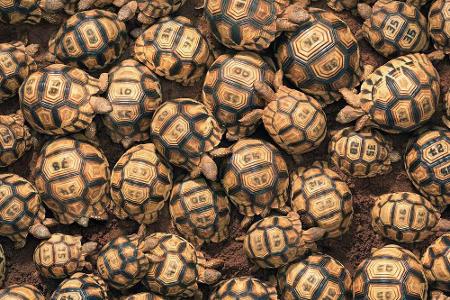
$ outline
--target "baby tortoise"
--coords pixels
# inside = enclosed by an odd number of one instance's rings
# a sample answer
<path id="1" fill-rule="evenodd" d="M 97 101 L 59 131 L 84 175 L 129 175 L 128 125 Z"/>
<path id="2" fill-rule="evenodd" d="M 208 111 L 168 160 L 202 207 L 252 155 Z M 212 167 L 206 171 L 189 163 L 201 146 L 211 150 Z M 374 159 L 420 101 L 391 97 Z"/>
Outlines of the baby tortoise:
<path id="1" fill-rule="evenodd" d="M 432 58 L 441 59 L 450 53 L 450 32 L 449 28 L 450 24 L 450 15 L 447 13 L 450 5 L 450 1 L 446 0 L 435 0 L 432 4 L 429 10 L 428 19 L 428 32 L 431 39 L 434 43 L 433 45 L 436 50 L 430 54 Z"/>
<path id="2" fill-rule="evenodd" d="M 426 250 L 422 257 L 421 261 L 423 266 L 425 270 L 425 274 L 427 278 L 430 285 L 438 289 L 446 292 L 450 292 L 450 233 L 446 233 L 440 237 L 433 242 Z"/>
<path id="3" fill-rule="evenodd" d="M 60 15 L 62 10 L 69 11 L 73 0 L 0 0 L 0 23 L 12 24 L 14 25 L 23 23 L 32 24 L 40 23 L 42 19 L 54 24 L 59 23 L 62 19 Z"/>
<path id="4" fill-rule="evenodd" d="M 156 294 L 143 292 L 144 293 L 140 293 L 126 297 L 124 300 L 164 300 L 166 299 L 161 296 Z"/>
<path id="5" fill-rule="evenodd" d="M 210 296 L 209 300 L 221 300 L 225 299 L 230 300 L 239 300 L 243 299 L 250 300 L 278 300 L 277 292 L 276 288 L 269 285 L 259 279 L 251 277 L 237 277 L 220 282 Z"/>
<path id="6" fill-rule="evenodd" d="M 82 273 L 76 273 L 69 278 L 63 281 L 57 288 L 51 296 L 50 300 L 66 300 L 70 299 L 89 300 L 93 299 L 98 300 L 108 300 L 109 298 L 107 292 L 108 292 L 108 288 L 105 282 L 99 277 L 95 275 Z"/>
<path id="7" fill-rule="evenodd" d="M 4 250 L 1 244 L 0 245 L 0 287 L 2 287 L 4 283 L 6 276 L 6 258 Z"/>
<path id="8" fill-rule="evenodd" d="M 36 145 L 36 139 L 32 137 L 29 127 L 25 123 L 22 112 L 18 111 L 16 114 L 0 115 L 0 167 L 7 167 L 15 162 L 25 154 L 32 146 Z"/>
<path id="9" fill-rule="evenodd" d="M 17 285 L 15 284 L 1 290 L 0 291 L 0 300 L 45 300 L 45 298 L 41 292 L 35 286 L 27 284 Z"/>

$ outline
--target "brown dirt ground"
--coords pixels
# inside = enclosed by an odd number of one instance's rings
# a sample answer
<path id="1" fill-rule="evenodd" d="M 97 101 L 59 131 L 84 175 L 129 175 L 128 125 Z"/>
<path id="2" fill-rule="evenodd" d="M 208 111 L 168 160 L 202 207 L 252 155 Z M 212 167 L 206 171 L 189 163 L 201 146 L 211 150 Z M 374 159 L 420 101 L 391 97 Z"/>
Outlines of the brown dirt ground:
<path id="1" fill-rule="evenodd" d="M 353 192 L 354 216 L 352 225 L 348 233 L 338 240 L 327 240 L 319 243 L 320 251 L 331 255 L 340 261 L 352 272 L 363 259 L 369 256 L 371 248 L 390 243 L 374 233 L 370 227 L 370 217 L 369 213 L 372 203 L 370 196 L 390 192 L 415 191 L 407 177 L 402 162 L 395 164 L 391 174 L 370 179 L 348 179 Z M 5 248 L 7 259 L 7 276 L 5 285 L 29 283 L 39 287 L 48 298 L 57 285 L 58 281 L 42 279 L 34 268 L 32 257 L 33 251 L 39 241 L 29 236 L 25 249 L 13 250 L 11 241 L 0 237 L 0 242 Z M 271 272 L 262 272 L 251 274 L 249 265 L 242 249 L 242 245 L 233 239 L 243 234 L 239 227 L 240 215 L 233 209 L 231 229 L 231 239 L 218 245 L 212 244 L 204 248 L 207 256 L 224 260 L 224 265 L 221 270 L 225 278 L 246 275 L 253 275 L 267 280 Z M 109 240 L 122 234 L 128 234 L 137 231 L 137 224 L 131 221 L 121 221 L 111 216 L 108 222 L 91 222 L 89 228 L 82 228 L 76 225 L 55 227 L 51 231 L 84 236 L 84 241 L 96 241 L 103 245 Z M 0 42 L 9 42 L 27 34 L 30 43 L 39 43 L 44 51 L 49 37 L 57 30 L 57 26 L 43 23 L 35 26 L 26 25 L 14 26 L 0 25 Z M 163 99 L 170 99 L 178 97 L 199 97 L 201 88 L 200 82 L 193 87 L 185 87 L 162 79 Z M 124 151 L 120 146 L 112 143 L 101 127 L 99 137 L 101 148 L 107 154 L 111 169 Z M 189 0 L 178 14 L 191 18 L 200 27 L 205 27 L 200 12 L 193 7 L 200 5 L 201 0 Z M 363 63 L 379 66 L 388 61 L 374 52 L 366 42 L 361 42 L 362 58 Z M 29 163 L 31 156 L 30 152 L 14 164 L 1 172 L 16 173 L 27 178 L 30 174 Z M 158 223 L 149 227 L 150 232 L 161 231 L 174 231 L 166 205 Z M 441 77 L 442 92 L 447 91 L 450 81 L 450 67 L 448 59 L 436 65 Z M 342 127 L 334 121 L 336 114 L 344 106 L 342 102 L 326 107 L 329 131 Z M 317 151 L 306 155 L 304 164 L 308 165 L 315 160 L 327 160 L 327 139 Z M 346 21 L 354 33 L 361 27 L 361 19 L 353 17 L 350 13 L 339 13 L 340 17 Z M 12 99 L 0 105 L 0 114 L 6 114 L 18 110 L 18 99 Z M 405 144 L 411 135 L 393 136 L 395 149 L 403 153 Z M 418 244 L 403 246 L 422 253 L 430 241 Z M 442 108 L 432 122 L 439 125 Z M 312 6 L 325 8 L 323 1 L 313 3 Z M 209 287 L 202 286 L 205 297 L 209 294 Z M 121 295 L 113 290 L 111 297 L 115 299 Z M 256 135 L 268 138 L 261 129 Z M 138 285 L 130 293 L 142 290 Z M 443 215 L 448 218 L 449 214 L 448 209 Z"/>

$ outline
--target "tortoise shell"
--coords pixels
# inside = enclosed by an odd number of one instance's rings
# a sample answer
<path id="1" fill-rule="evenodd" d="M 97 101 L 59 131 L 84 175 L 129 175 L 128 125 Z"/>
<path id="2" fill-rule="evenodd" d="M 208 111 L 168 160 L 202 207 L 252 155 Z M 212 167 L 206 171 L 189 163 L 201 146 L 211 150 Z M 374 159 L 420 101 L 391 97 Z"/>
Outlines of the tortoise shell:
<path id="1" fill-rule="evenodd" d="M 6 258 L 4 250 L 2 246 L 0 244 L 0 286 L 3 286 L 6 276 Z"/>
<path id="2" fill-rule="evenodd" d="M 353 204 L 351 192 L 346 182 L 335 172 L 328 167 L 326 163 L 318 162 L 314 162 L 311 167 L 301 167 L 291 174 L 291 208 L 301 216 L 302 223 L 307 227 L 319 227 L 327 230 L 326 237 L 335 238 L 340 236 L 347 232 L 351 224 L 353 213 Z"/>
<path id="3" fill-rule="evenodd" d="M 36 163 L 35 171 L 35 183 L 38 190 L 43 201 L 53 212 L 58 221 L 63 224 L 71 224 L 76 222 L 83 226 L 86 226 L 89 218 L 104 220 L 108 218 L 106 210 L 110 203 L 108 194 L 110 174 L 108 161 L 102 152 L 92 144 L 69 137 L 64 137 L 52 141 L 45 145 L 41 151 Z"/>
<path id="4" fill-rule="evenodd" d="M 49 300 L 65 300 L 70 299 L 89 300 L 93 299 L 98 300 L 105 300 L 109 299 L 107 292 L 108 288 L 104 281 L 99 277 L 95 275 L 91 274 L 80 273 L 76 273 L 61 283 L 54 292 Z"/>
<path id="5" fill-rule="evenodd" d="M 227 239 L 229 235 L 230 211 L 229 200 L 220 184 L 208 181 L 202 177 L 194 179 L 187 179 L 174 185 L 171 195 L 169 208 L 172 219 L 177 229 L 187 240 L 196 245 L 200 246 L 205 242 L 210 242 L 219 243 Z"/>
<path id="6" fill-rule="evenodd" d="M 282 11 L 278 10 L 277 2 L 283 1 L 263 0 L 213 0 L 207 1 L 204 11 L 204 15 L 209 26 L 210 31 L 217 40 L 227 47 L 237 50 L 252 50 L 256 51 L 268 48 L 279 34 L 276 22 L 278 16 Z"/>
<path id="7" fill-rule="evenodd" d="M 180 7 L 184 5 L 187 0 L 137 0 L 137 4 L 138 12 L 137 20 L 142 23 L 148 25 L 153 24 L 155 20 L 169 15 L 178 11 Z"/>
<path id="8" fill-rule="evenodd" d="M 94 106 L 90 103 L 91 97 L 104 91 L 105 87 L 102 86 L 98 79 L 90 76 L 85 72 L 80 69 L 60 64 L 54 64 L 31 74 L 24 82 L 19 91 L 21 109 L 27 122 L 37 131 L 44 134 L 53 135 L 60 135 L 78 132 L 87 128 L 92 122 L 96 113 Z"/>
<path id="9" fill-rule="evenodd" d="M 318 253 L 310 256 L 304 260 L 293 263 L 282 268 L 278 272 L 277 277 L 281 298 L 285 300 L 308 299 L 338 299 L 340 300 L 351 299 L 352 285 L 352 279 L 349 272 L 339 261 L 328 255 Z"/>
<path id="10" fill-rule="evenodd" d="M 450 292 L 450 233 L 446 233 L 434 241 L 426 250 L 422 257 L 421 261 L 423 266 L 425 270 L 425 274 L 428 280 L 429 284 L 435 286 L 443 291 Z"/>
<path id="11" fill-rule="evenodd" d="M 202 77 L 212 62 L 213 58 L 206 40 L 198 29 L 192 25 L 190 20 L 181 16 L 171 19 L 168 17 L 162 19 L 137 38 L 134 49 L 134 55 L 135 59 L 141 62 L 158 75 L 170 80 L 174 80 L 184 85 L 192 85 Z"/>
<path id="12" fill-rule="evenodd" d="M 42 10 L 40 6 L 41 0 L 0 0 L 0 23 L 13 24 L 25 23 L 32 24 L 36 24 L 40 22 L 42 17 Z"/>
<path id="13" fill-rule="evenodd" d="M 45 298 L 42 294 L 37 288 L 32 285 L 28 284 L 24 284 L 20 285 L 11 285 L 8 287 L 1 290 L 0 291 L 0 300 L 45 300 Z"/>
<path id="14" fill-rule="evenodd" d="M 255 109 L 264 108 L 266 101 L 257 95 L 253 86 L 256 81 L 261 81 L 271 86 L 275 75 L 273 66 L 257 54 L 250 52 L 241 52 L 234 55 L 225 54 L 220 56 L 211 66 L 205 78 L 202 93 L 203 102 L 208 110 L 211 112 L 221 125 L 227 129 L 227 139 L 237 140 L 241 137 L 248 136 L 254 133 L 258 124 L 247 126 L 240 124 L 239 121 L 243 116 Z"/>
<path id="15" fill-rule="evenodd" d="M 392 171 L 392 165 L 393 160 L 391 156 L 393 149 L 391 141 L 375 130 L 366 129 L 356 132 L 350 127 L 338 131 L 330 140 L 328 151 L 330 155 L 331 162 L 339 168 L 346 175 L 362 178 L 366 178 L 386 174 Z"/>
<path id="16" fill-rule="evenodd" d="M 64 22 L 56 33 L 49 41 L 48 49 L 57 59 L 67 65 L 76 66 L 88 70 L 96 70 L 101 69 L 115 62 L 125 50 L 127 43 L 127 33 L 125 24 L 118 20 L 117 15 L 108 11 L 100 10 L 92 10 L 84 12 L 79 12 L 69 18 Z"/>
<path id="17" fill-rule="evenodd" d="M 450 1 L 446 0 L 437 0 L 433 2 L 430 8 L 428 16 L 428 32 L 431 38 L 434 42 L 434 47 L 437 49 L 443 50 L 447 54 L 450 50 L 450 31 L 447 29 L 450 25 L 450 15 L 447 14 L 448 8 Z"/>
<path id="18" fill-rule="evenodd" d="M 37 66 L 31 55 L 26 50 L 25 45 L 21 42 L 13 42 L 9 43 L 0 43 L 0 103 L 9 98 L 14 97 L 17 93 L 21 84 L 28 75 L 37 70 Z M 1 0 L 0 0 L 0 7 L 2 2 Z M 1 11 L 0 13 L 0 20 L 1 18 Z"/>
<path id="19" fill-rule="evenodd" d="M 407 174 L 414 186 L 438 208 L 440 208 L 450 203 L 450 156 L 449 152 L 450 146 L 450 131 L 440 128 L 435 128 L 424 132 L 416 138 L 412 139 L 406 149 L 404 162 Z"/>
<path id="20" fill-rule="evenodd" d="M 362 34 L 377 52 L 386 57 L 403 55 L 409 53 L 420 52 L 427 49 L 429 44 L 429 40 L 427 32 L 427 19 L 421 13 L 419 9 L 414 6 L 399 1 L 379 0 L 372 6 L 372 15 L 362 24 Z"/>
<path id="21" fill-rule="evenodd" d="M 286 204 L 288 198 L 287 191 L 289 184 L 289 175 L 286 163 L 280 151 L 269 143 L 261 140 L 251 139 L 242 139 L 232 146 L 231 145 L 232 154 L 227 160 L 222 170 L 222 184 L 231 201 L 238 207 L 239 211 L 242 215 L 250 217 L 256 215 L 266 216 L 270 211 L 271 208 L 283 208 Z"/>
<path id="22" fill-rule="evenodd" d="M 194 246 L 184 239 L 176 235 L 167 233 L 153 233 L 146 238 L 158 239 L 158 244 L 152 249 L 152 253 L 165 258 L 160 262 L 151 263 L 150 268 L 143 280 L 144 285 L 151 291 L 169 297 L 178 297 L 185 298 L 192 297 L 198 289 L 197 282 L 199 275 L 197 268 L 198 258 Z"/>
<path id="23" fill-rule="evenodd" d="M 139 246 L 139 239 L 135 236 L 121 236 L 112 240 L 105 245 L 98 254 L 97 265 L 97 269 L 100 276 L 111 286 L 119 290 L 125 290 L 135 285 L 143 279 L 149 269 L 150 263 L 147 257 Z"/>
<path id="24" fill-rule="evenodd" d="M 302 23 L 297 31 L 283 34 L 277 42 L 276 58 L 286 77 L 299 89 L 326 104 L 339 100 L 341 96 L 338 90 L 345 87 L 352 88 L 359 84 L 362 72 L 360 66 L 360 50 L 356 40 L 346 23 L 331 12 L 318 10 L 310 12 L 311 18 L 306 22 Z"/>
<path id="25" fill-rule="evenodd" d="M 0 175 L 0 235 L 7 237 L 13 241 L 17 247 L 23 247 L 29 231 L 30 227 L 36 223 L 43 221 L 45 217 L 45 210 L 41 202 L 41 199 L 37 190 L 29 181 L 17 175 L 5 173 Z"/>
<path id="26" fill-rule="evenodd" d="M 166 101 L 158 107 L 153 116 L 150 132 L 151 139 L 160 154 L 170 161 L 173 165 L 184 168 L 190 172 L 199 169 L 202 157 L 217 147 L 220 142 L 223 133 L 222 129 L 214 118 L 207 110 L 203 104 L 195 100 L 188 98 L 180 98 L 172 100 Z"/>
<path id="27" fill-rule="evenodd" d="M 431 230 L 436 226 L 440 218 L 440 215 L 434 206 L 425 198 L 415 193 L 403 192 L 405 193 L 397 193 L 385 194 L 377 197 L 371 212 L 372 222 L 372 226 L 375 231 L 385 237 L 400 243 L 407 243 L 420 242 L 430 237 L 433 233 Z"/>
<path id="28" fill-rule="evenodd" d="M 388 245 L 380 249 L 374 251 L 370 257 L 362 261 L 356 270 L 353 281 L 353 299 L 358 300 L 379 300 L 380 297 L 387 298 L 397 297 L 396 294 L 401 299 L 409 299 L 413 300 L 427 299 L 427 294 L 428 286 L 423 267 L 420 262 L 413 253 L 397 245 Z"/>
<path id="29" fill-rule="evenodd" d="M 378 68 L 365 80 L 361 86 L 360 101 L 362 110 L 367 113 L 372 121 L 380 128 L 389 133 L 409 132 L 419 127 L 430 119 L 436 110 L 440 94 L 439 75 L 432 63 L 425 54 L 409 54 L 391 60 L 384 65 Z"/>
<path id="30" fill-rule="evenodd" d="M 84 268 L 84 259 L 82 252 L 81 236 L 74 236 L 57 233 L 54 233 L 49 239 L 42 242 L 34 249 L 33 259 L 34 263 L 39 273 L 46 278 L 61 279 L 69 276 Z"/>
<path id="31" fill-rule="evenodd" d="M 111 196 L 114 206 L 114 212 L 120 218 L 124 218 L 129 217 L 141 224 L 150 224 L 156 222 L 159 216 L 159 212 L 164 206 L 165 201 L 169 198 L 172 187 L 172 171 L 171 166 L 159 157 L 153 144 L 149 143 L 135 146 L 125 152 L 115 165 L 111 175 Z"/>
<path id="32" fill-rule="evenodd" d="M 148 293 L 142 292 L 144 293 L 141 293 L 129 296 L 123 299 L 126 300 L 163 300 L 165 299 L 161 296 L 156 294 Z"/>
<path id="33" fill-rule="evenodd" d="M 212 300 L 219 300 L 223 299 L 232 300 L 246 299 L 247 300 L 278 300 L 276 289 L 267 285 L 267 284 L 256 278 L 250 277 L 237 277 L 222 282 L 219 284 L 211 295 L 209 299 Z"/>
<path id="34" fill-rule="evenodd" d="M 22 114 L 19 111 L 17 114 L 5 115 L 0 115 L 0 167 L 5 167 L 11 165 L 24 155 L 33 145 L 33 140 L 29 129 L 26 125 Z"/>
<path id="35" fill-rule="evenodd" d="M 157 76 L 146 67 L 140 63 L 132 59 L 128 59 L 123 61 L 109 72 L 108 100 L 110 101 L 113 108 L 111 112 L 102 116 L 103 122 L 108 129 L 107 132 L 115 143 L 121 143 L 125 146 L 129 146 L 132 142 L 141 142 L 149 139 L 149 132 L 151 116 L 156 109 L 161 103 L 162 99 L 160 82 Z"/>

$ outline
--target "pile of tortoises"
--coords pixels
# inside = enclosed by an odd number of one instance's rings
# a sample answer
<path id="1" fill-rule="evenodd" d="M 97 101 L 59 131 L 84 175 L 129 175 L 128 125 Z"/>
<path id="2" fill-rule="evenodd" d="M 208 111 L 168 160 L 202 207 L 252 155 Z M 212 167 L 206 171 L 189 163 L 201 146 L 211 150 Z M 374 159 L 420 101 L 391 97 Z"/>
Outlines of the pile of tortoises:
<path id="1" fill-rule="evenodd" d="M 450 0 L 384 1 L 328 0 L 328 8 L 304 1 L 274 0 L 206 0 L 198 8 L 204 27 L 178 12 L 185 5 L 199 5 L 185 0 L 0 0 L 0 24 L 6 28 L 25 23 L 37 26 L 47 21 L 58 27 L 43 50 L 23 37 L 0 43 L 0 102 L 18 103 L 18 111 L 0 114 L 0 233 L 4 246 L 12 242 L 18 253 L 32 237 L 43 240 L 35 247 L 32 259 L 39 277 L 57 282 L 57 287 L 43 291 L 31 284 L 9 284 L 0 291 L 0 299 L 46 299 L 56 300 L 157 299 L 366 299 L 450 299 L 450 223 L 446 209 L 450 202 L 450 92 L 441 83 L 438 67 L 450 52 Z M 339 240 L 353 232 L 354 200 L 352 194 L 354 178 L 370 184 L 373 177 L 386 175 L 395 169 L 410 178 L 411 190 L 364 195 L 371 204 L 368 213 L 372 229 L 386 244 L 362 259 L 352 272 L 321 245 L 328 240 Z M 221 274 L 225 262 L 204 252 L 206 245 L 220 253 L 231 238 L 241 243 L 239 256 L 245 256 L 251 266 L 250 274 Z M 83 228 L 115 218 L 127 219 L 140 229 L 105 241 L 85 237 Z M 167 81 L 174 81 L 173 86 L 201 86 L 195 98 L 165 96 Z M 360 44 L 366 42 L 387 61 L 382 65 L 364 65 Z M 98 131 L 105 132 L 123 153 L 119 158 L 106 156 Z M 9 276 L 8 258 L 0 244 L 0 284 Z M 362 24 L 356 33 L 339 16 L 343 10 L 353 14 Z M 31 169 L 27 178 L 14 174 L 11 167 L 20 162 Z M 163 218 L 171 218 L 172 227 L 153 230 Z M 399 136 L 408 136 L 409 142 L 400 146 L 392 141 Z M 314 154 L 318 148 L 328 147 L 327 159 Z M 74 235 L 56 230 L 72 224 Z M 417 243 L 426 243 L 426 251 L 416 248 Z"/>

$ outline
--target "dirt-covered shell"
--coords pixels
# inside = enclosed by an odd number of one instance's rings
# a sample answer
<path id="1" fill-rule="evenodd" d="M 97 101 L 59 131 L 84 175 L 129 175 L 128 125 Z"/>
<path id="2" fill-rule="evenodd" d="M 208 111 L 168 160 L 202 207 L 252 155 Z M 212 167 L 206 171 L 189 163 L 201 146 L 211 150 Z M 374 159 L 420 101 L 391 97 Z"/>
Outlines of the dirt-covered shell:
<path id="1" fill-rule="evenodd" d="M 180 182 L 174 185 L 171 195 L 169 208 L 172 219 L 178 231 L 189 241 L 195 245 L 201 246 L 204 242 L 210 242 L 219 243 L 227 239 L 229 235 L 230 211 L 230 206 L 228 198 L 220 184 L 214 182 L 208 181 L 202 177 L 194 179 L 186 178 Z"/>
<path id="2" fill-rule="evenodd" d="M 77 299 L 86 300 L 90 299 L 101 300 L 108 300 L 109 298 L 107 292 L 108 292 L 108 288 L 104 281 L 99 277 L 95 275 L 91 274 L 80 273 L 76 273 L 61 283 L 54 292 L 49 300 L 58 300 Z"/>
<path id="3" fill-rule="evenodd" d="M 340 299 L 344 300 L 351 299 L 352 285 L 352 279 L 349 272 L 339 261 L 328 255 L 318 253 L 309 256 L 304 260 L 292 263 L 278 270 L 277 278 L 281 299 L 287 300 L 306 299 L 310 300 L 319 299 Z"/>
<path id="4" fill-rule="evenodd" d="M 23 284 L 21 285 L 11 285 L 6 288 L 0 290 L 0 300 L 12 300 L 10 299 L 19 300 L 45 300 L 45 298 L 41 292 L 35 286 L 28 284 Z"/>
<path id="5" fill-rule="evenodd" d="M 270 286 L 259 279 L 251 277 L 235 277 L 237 278 L 232 278 L 219 283 L 211 295 L 210 294 L 209 300 L 223 300 L 221 299 L 234 300 L 244 299 L 253 300 L 278 300 L 276 288 Z"/>
<path id="6" fill-rule="evenodd" d="M 400 160 L 400 155 L 394 151 L 390 140 L 389 140 L 376 130 L 366 129 L 359 131 L 354 131 L 352 127 L 348 127 L 340 130 L 332 136 L 329 145 L 328 150 L 331 162 L 338 167 L 341 171 L 347 175 L 362 178 L 366 178 L 386 174 L 392 171 L 392 163 Z"/>
<path id="7" fill-rule="evenodd" d="M 399 294 L 402 299 L 427 299 L 428 285 L 421 263 L 413 253 L 397 245 L 390 244 L 378 250 L 374 250 L 369 258 L 364 259 L 356 269 L 353 280 L 353 299 L 358 300 L 379 300 L 379 295 L 392 294 Z"/>
<path id="8" fill-rule="evenodd" d="M 428 32 L 431 38 L 434 42 L 434 47 L 439 50 L 443 50 L 447 55 L 450 50 L 450 30 L 448 29 L 450 25 L 450 15 L 446 12 L 448 12 L 448 6 L 450 5 L 450 1 L 446 0 L 435 0 L 432 4 L 429 10 L 428 19 Z"/>
<path id="9" fill-rule="evenodd" d="M 126 297 L 124 300 L 164 300 L 166 299 L 161 296 L 156 294 L 143 292 L 144 293 L 140 293 Z"/>
<path id="10" fill-rule="evenodd" d="M 286 77 L 299 89 L 326 104 L 339 100 L 341 96 L 337 90 L 345 87 L 352 88 L 359 84 L 362 73 L 360 66 L 360 53 L 358 42 L 345 22 L 332 13 L 319 10 L 310 11 L 311 18 L 299 26 L 298 30 L 294 32 L 284 33 L 277 42 L 276 56 L 279 66 L 283 71 Z"/>
<path id="11" fill-rule="evenodd" d="M 107 128 L 107 132 L 115 143 L 121 143 L 126 149 L 135 142 L 142 142 L 149 139 L 149 131 L 151 119 L 153 113 L 162 101 L 161 85 L 157 76 L 144 65 L 132 59 L 128 59 L 123 61 L 112 69 L 109 73 L 109 84 L 107 93 L 107 97 L 112 106 L 112 111 L 102 116 L 103 122 Z"/>
<path id="12" fill-rule="evenodd" d="M 118 20 L 117 15 L 111 12 L 103 10 L 89 10 L 91 11 L 80 12 L 72 16 L 65 21 L 49 42 L 49 52 L 54 55 L 56 59 L 67 65 L 76 66 L 86 70 L 96 70 L 101 69 L 115 62 L 122 54 L 125 50 L 127 43 L 127 33 L 125 24 Z"/>
<path id="13" fill-rule="evenodd" d="M 443 291 L 450 292 L 450 233 L 446 233 L 434 241 L 426 250 L 422 257 L 421 261 L 423 266 L 425 270 L 425 274 L 427 278 L 430 285 L 439 289 Z"/>
<path id="14" fill-rule="evenodd" d="M 30 24 L 36 24 L 40 22 L 42 17 L 42 10 L 40 6 L 41 0 L 12 0 L 14 1 L 6 0 L 0 0 L 0 23 L 13 24 L 27 23 Z"/>
<path id="15" fill-rule="evenodd" d="M 326 237 L 335 238 L 340 236 L 349 230 L 353 215 L 353 207 L 352 194 L 346 182 L 337 173 L 330 169 L 326 163 L 322 162 L 315 162 L 309 167 L 301 167 L 291 174 L 291 208 L 299 214 L 305 227 L 319 227 L 327 230 Z"/>
<path id="16" fill-rule="evenodd" d="M 383 236 L 401 243 L 407 243 L 420 242 L 428 238 L 433 234 L 432 229 L 439 223 L 440 215 L 434 206 L 426 199 L 418 194 L 407 192 L 399 193 L 384 194 L 376 198 L 374 205 L 371 211 L 372 227 L 375 231 Z"/>
<path id="17" fill-rule="evenodd" d="M 252 110 L 265 107 L 265 103 L 264 99 L 256 94 L 254 84 L 257 81 L 263 82 L 271 86 L 275 76 L 273 64 L 267 61 L 260 55 L 250 52 L 240 52 L 234 55 L 224 54 L 217 58 L 208 71 L 205 78 L 202 93 L 203 102 L 208 110 L 227 131 L 226 139 L 237 140 L 242 137 L 248 136 L 254 133 L 258 124 L 254 124 L 247 126 L 239 123 L 239 120 Z"/>
<path id="18" fill-rule="evenodd" d="M 412 139 L 407 146 L 405 154 L 405 168 L 409 178 L 416 188 L 438 208 L 441 208 L 450 203 L 450 131 L 442 128 L 433 128 L 433 129 L 425 131 L 417 137 Z"/>
<path id="19" fill-rule="evenodd" d="M 136 0 L 125 2 L 121 8 L 118 13 L 119 19 L 124 21 L 129 20 L 136 16 L 137 21 L 145 25 L 150 25 L 154 23 L 158 19 L 169 15 L 176 12 L 185 4 L 186 0 Z M 111 0 L 107 1 L 113 1 L 113 4 L 117 5 L 119 2 Z"/>
<path id="20" fill-rule="evenodd" d="M 37 69 L 37 65 L 32 57 L 36 50 L 35 45 L 29 45 L 35 48 L 26 47 L 22 42 L 11 42 L 9 43 L 0 43 L 0 103 L 16 95 L 20 86 L 26 77 Z M 1 18 L 1 11 L 0 13 L 0 20 Z"/>
<path id="21" fill-rule="evenodd" d="M 190 20 L 181 16 L 172 19 L 167 17 L 162 19 L 157 23 L 153 25 L 137 38 L 134 48 L 134 57 L 158 75 L 170 80 L 174 80 L 185 85 L 192 85 L 202 77 L 212 62 L 213 58 L 208 43 L 199 30 L 193 26 Z"/>
<path id="22" fill-rule="evenodd" d="M 110 177 L 109 164 L 103 153 L 96 147 L 88 142 L 69 137 L 65 137 L 51 141 L 44 146 L 37 159 L 35 170 L 35 183 L 43 201 L 53 212 L 58 221 L 63 224 L 71 224 L 75 222 L 83 226 L 87 226 L 89 218 L 104 220 L 108 218 L 106 210 L 111 201 L 108 194 Z"/>
<path id="23" fill-rule="evenodd" d="M 29 127 L 25 123 L 22 113 L 19 110 L 16 114 L 4 115 L 0 115 L 0 167 L 5 167 L 11 165 L 24 155 L 33 145 L 33 139 Z"/>
<path id="24" fill-rule="evenodd" d="M 142 224 L 150 224 L 156 222 L 159 216 L 159 211 L 164 207 L 165 201 L 169 198 L 172 187 L 172 179 L 173 175 L 171 166 L 157 154 L 153 143 L 136 145 L 123 154 L 114 167 L 111 176 L 111 196 L 113 203 L 113 211 L 118 217 L 123 219 L 128 217 Z"/>

